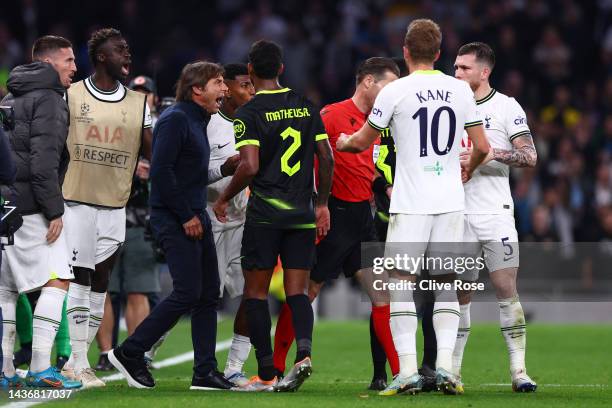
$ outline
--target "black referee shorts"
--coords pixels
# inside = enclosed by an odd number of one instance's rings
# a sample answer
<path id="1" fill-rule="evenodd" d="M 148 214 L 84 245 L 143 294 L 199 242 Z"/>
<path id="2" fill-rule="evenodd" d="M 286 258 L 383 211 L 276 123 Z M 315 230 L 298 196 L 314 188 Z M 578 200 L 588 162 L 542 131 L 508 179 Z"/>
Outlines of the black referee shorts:
<path id="1" fill-rule="evenodd" d="M 316 263 L 310 277 L 314 281 L 319 283 L 337 278 L 342 271 L 346 277 L 352 277 L 361 267 L 361 243 L 378 241 L 375 231 L 370 203 L 366 201 L 360 202 L 349 202 L 330 197 L 329 204 L 331 227 L 326 237 L 316 246 Z"/>
<path id="2" fill-rule="evenodd" d="M 260 226 L 247 223 L 244 228 L 241 252 L 241 262 L 243 270 L 271 269 L 275 267 L 280 255 L 283 269 L 298 269 L 311 270 L 313 266 L 315 257 L 316 228 L 298 229 L 282 229 L 269 226 Z"/>

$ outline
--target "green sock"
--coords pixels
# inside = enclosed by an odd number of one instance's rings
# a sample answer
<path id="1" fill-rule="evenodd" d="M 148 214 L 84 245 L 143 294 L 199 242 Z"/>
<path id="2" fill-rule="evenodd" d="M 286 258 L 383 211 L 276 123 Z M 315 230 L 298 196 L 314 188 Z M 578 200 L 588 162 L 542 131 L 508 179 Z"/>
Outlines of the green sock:
<path id="1" fill-rule="evenodd" d="M 65 357 L 70 357 L 71 349 L 67 317 L 66 308 L 67 302 L 67 298 L 66 298 L 63 305 L 61 322 L 55 339 L 57 355 Z"/>
<path id="2" fill-rule="evenodd" d="M 29 300 L 25 294 L 21 294 L 18 298 L 16 309 L 16 328 L 20 344 L 28 343 L 32 344 L 33 330 L 33 312 Z"/>

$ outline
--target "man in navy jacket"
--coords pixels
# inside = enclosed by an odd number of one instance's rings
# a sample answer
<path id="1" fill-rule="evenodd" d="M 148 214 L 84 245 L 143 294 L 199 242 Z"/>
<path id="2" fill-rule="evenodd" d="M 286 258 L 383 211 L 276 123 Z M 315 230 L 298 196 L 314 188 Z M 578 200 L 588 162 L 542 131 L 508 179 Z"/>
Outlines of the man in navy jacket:
<path id="1" fill-rule="evenodd" d="M 173 292 L 158 305 L 123 344 L 108 354 L 110 362 L 125 375 L 129 385 L 138 388 L 152 388 L 156 384 L 144 362 L 144 353 L 186 313 L 191 313 L 192 337 L 194 352 L 194 371 L 191 389 L 228 389 L 232 386 L 218 370 L 214 354 L 216 339 L 216 310 L 219 294 L 219 280 L 216 255 L 211 223 L 206 211 L 206 190 L 210 151 L 206 128 L 210 114 L 218 112 L 227 88 L 223 81 L 223 69 L 219 65 L 206 62 L 195 62 L 184 67 L 177 84 L 176 105 L 164 111 L 155 127 L 153 139 L 153 152 L 150 172 L 151 186 L 151 225 L 155 236 L 165 253 L 173 283 Z"/>

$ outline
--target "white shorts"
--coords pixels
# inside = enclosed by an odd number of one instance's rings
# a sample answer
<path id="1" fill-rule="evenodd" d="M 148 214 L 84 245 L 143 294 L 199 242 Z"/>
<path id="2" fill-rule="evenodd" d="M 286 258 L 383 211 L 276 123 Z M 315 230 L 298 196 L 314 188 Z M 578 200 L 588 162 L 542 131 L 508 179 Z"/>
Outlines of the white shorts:
<path id="1" fill-rule="evenodd" d="M 3 254 L 2 265 L 0 275 L 0 288 L 21 293 L 26 293 L 43 287 L 51 279 L 65 279 L 69 280 L 75 278 L 69 263 L 68 252 L 66 240 L 67 235 L 65 227 L 56 241 L 49 245 L 46 239 L 49 223 L 42 214 L 23 215 L 23 226 L 14 234 L 14 245 L 6 246 Z"/>
<path id="2" fill-rule="evenodd" d="M 421 257 L 425 254 L 429 256 L 441 256 L 445 254 L 459 255 L 463 236 L 464 218 L 462 211 L 437 214 L 392 214 L 390 217 L 385 250 L 385 257 L 395 257 L 396 255 L 407 256 L 414 259 Z M 446 274 L 450 271 L 434 270 L 430 269 L 430 275 Z M 410 272 L 419 275 L 423 265 L 415 268 Z"/>
<path id="3" fill-rule="evenodd" d="M 468 245 L 471 249 L 471 256 L 477 256 L 483 253 L 486 267 L 491 272 L 508 268 L 519 268 L 519 253 L 518 236 L 515 225 L 515 220 L 513 214 L 465 214 L 464 242 L 469 243 L 475 243 L 475 245 Z M 473 269 L 462 274 L 461 278 L 465 280 L 474 281 L 478 279 L 478 269 Z"/>
<path id="4" fill-rule="evenodd" d="M 213 230 L 216 249 L 220 282 L 220 296 L 223 296 L 223 290 L 226 289 L 230 297 L 234 298 L 243 294 L 244 284 L 244 278 L 241 263 L 241 257 L 240 252 L 244 225 L 240 225 L 233 228 L 217 231 Z"/>
<path id="5" fill-rule="evenodd" d="M 126 215 L 125 208 L 117 209 L 104 208 L 82 204 L 67 204 L 64 216 L 64 223 L 67 236 L 67 242 L 72 266 L 94 269 L 96 265 L 107 259 L 116 252 L 125 240 L 126 230 Z"/>

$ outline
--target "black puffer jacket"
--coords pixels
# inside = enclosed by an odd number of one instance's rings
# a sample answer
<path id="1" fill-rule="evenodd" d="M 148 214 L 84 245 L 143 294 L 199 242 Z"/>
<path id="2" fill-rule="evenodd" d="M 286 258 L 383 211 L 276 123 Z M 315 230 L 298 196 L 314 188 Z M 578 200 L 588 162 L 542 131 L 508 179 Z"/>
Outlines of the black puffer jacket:
<path id="1" fill-rule="evenodd" d="M 68 134 L 69 116 L 67 104 L 63 98 L 65 90 L 60 81 L 59 75 L 51 65 L 43 62 L 35 62 L 14 68 L 9 75 L 7 85 L 10 92 L 2 101 L 3 105 L 13 106 L 15 113 L 15 129 L 9 132 L 9 137 L 14 161 L 17 168 L 16 182 L 14 186 L 18 194 L 17 205 L 22 216 L 41 212 L 49 220 L 63 216 L 64 204 L 61 187 L 69 159 L 66 143 Z"/>

